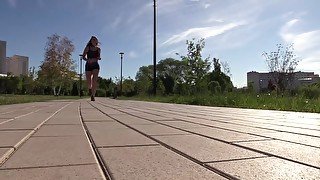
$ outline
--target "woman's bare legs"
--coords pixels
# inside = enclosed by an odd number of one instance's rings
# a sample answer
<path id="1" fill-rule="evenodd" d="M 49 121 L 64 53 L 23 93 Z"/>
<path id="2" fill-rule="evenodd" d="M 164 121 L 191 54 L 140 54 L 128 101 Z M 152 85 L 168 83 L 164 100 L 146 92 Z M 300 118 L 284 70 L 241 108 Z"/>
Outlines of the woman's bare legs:
<path id="1" fill-rule="evenodd" d="M 86 71 L 86 75 L 87 87 L 88 87 L 90 96 L 91 96 L 92 92 L 92 73 L 93 75 L 92 71 Z"/>
<path id="2" fill-rule="evenodd" d="M 93 75 L 92 80 L 92 93 L 93 97 L 94 97 L 96 93 L 97 83 L 99 71 L 99 69 L 94 69 L 92 72 L 92 77 Z"/>

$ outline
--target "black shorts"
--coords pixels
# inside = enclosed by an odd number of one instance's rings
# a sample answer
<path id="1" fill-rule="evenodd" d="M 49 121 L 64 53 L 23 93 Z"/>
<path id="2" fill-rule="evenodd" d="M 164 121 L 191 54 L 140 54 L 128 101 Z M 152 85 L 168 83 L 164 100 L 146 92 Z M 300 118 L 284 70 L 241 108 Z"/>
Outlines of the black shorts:
<path id="1" fill-rule="evenodd" d="M 100 70 L 100 66 L 99 66 L 98 62 L 88 63 L 88 61 L 85 65 L 85 71 L 94 71 L 92 70 L 96 69 Z"/>

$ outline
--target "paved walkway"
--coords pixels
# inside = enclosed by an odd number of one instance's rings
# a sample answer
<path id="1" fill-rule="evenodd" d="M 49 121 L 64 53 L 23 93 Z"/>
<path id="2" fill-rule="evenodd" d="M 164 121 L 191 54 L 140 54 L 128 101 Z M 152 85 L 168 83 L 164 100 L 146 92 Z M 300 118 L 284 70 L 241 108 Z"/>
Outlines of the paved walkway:
<path id="1" fill-rule="evenodd" d="M 0 106 L 0 179 L 6 180 L 15 179 L 86 179 L 146 179 L 150 180 L 157 179 L 270 179 L 320 179 L 320 114 L 228 108 L 182 105 L 115 100 L 103 98 L 98 98 L 95 102 L 85 100 L 71 101 L 56 101 Z"/>

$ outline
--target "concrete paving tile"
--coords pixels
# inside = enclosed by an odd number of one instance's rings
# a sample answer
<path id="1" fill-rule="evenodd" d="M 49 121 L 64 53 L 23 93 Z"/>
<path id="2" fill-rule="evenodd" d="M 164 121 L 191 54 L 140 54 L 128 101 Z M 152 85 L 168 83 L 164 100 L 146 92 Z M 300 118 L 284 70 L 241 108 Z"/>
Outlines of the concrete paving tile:
<path id="1" fill-rule="evenodd" d="M 97 110 L 89 110 L 91 111 L 85 110 L 81 110 L 82 115 L 83 119 L 106 119 L 107 116 L 101 112 Z"/>
<path id="2" fill-rule="evenodd" d="M 197 124 L 187 122 L 181 121 L 162 121 L 161 123 L 169 125 L 175 127 L 188 130 L 190 129 L 201 128 L 207 128 L 207 126 L 205 126 Z"/>
<path id="3" fill-rule="evenodd" d="M 13 106 L 6 111 L 7 112 L 1 112 L 0 114 L 0 118 L 2 115 L 6 115 L 11 114 L 15 116 L 17 116 L 25 114 L 39 109 L 43 107 L 42 106 L 38 106 L 33 104 L 30 104 L 25 106 L 23 107 L 24 106 L 17 107 L 19 106 Z"/>
<path id="4" fill-rule="evenodd" d="M 312 146 L 319 147 L 320 149 L 320 137 L 316 137 L 308 136 L 297 134 L 282 132 L 275 132 L 273 133 L 259 133 L 259 134 L 267 137 L 274 138 L 282 140 L 286 140 L 287 141 L 299 143 Z"/>
<path id="5" fill-rule="evenodd" d="M 8 155 L 14 151 L 14 148 L 0 148 L 0 165 L 8 156 Z"/>
<path id="6" fill-rule="evenodd" d="M 310 167 L 289 161 L 277 158 L 271 157 L 267 157 L 265 158 L 261 158 L 241 160 L 232 161 L 226 162 L 210 163 L 209 165 L 220 170 L 224 172 L 232 175 L 240 179 L 256 180 L 277 179 L 285 179 L 283 180 L 292 179 L 320 179 L 320 170 L 315 168 Z"/>
<path id="7" fill-rule="evenodd" d="M 80 117 L 78 112 L 72 113 L 68 113 L 62 112 L 64 113 L 59 113 L 54 116 L 45 123 L 48 124 L 72 124 L 79 125 L 81 124 Z"/>
<path id="8" fill-rule="evenodd" d="M 22 169 L 21 169 L 0 170 L 0 179 L 7 180 L 13 179 L 40 180 L 72 180 L 70 179 L 79 180 L 99 179 L 103 179 L 101 175 L 97 166 L 97 165 L 92 164 L 94 165 L 85 165 L 73 166 L 51 167 L 34 168 Z"/>
<path id="9" fill-rule="evenodd" d="M 120 146 L 135 145 L 156 144 L 155 142 L 151 140 L 137 132 L 133 130 L 128 128 L 124 128 L 112 129 L 106 125 L 107 123 L 102 124 L 102 123 L 96 123 L 94 124 L 90 123 L 89 125 L 88 123 L 88 128 L 93 138 L 96 145 L 97 146 Z"/>
<path id="10" fill-rule="evenodd" d="M 32 136 L 85 136 L 85 133 L 81 125 L 44 125 Z"/>
<path id="11" fill-rule="evenodd" d="M 275 130 L 288 132 L 299 133 L 309 135 L 318 136 L 320 139 L 320 130 L 304 129 L 298 128 L 288 127 L 278 126 L 272 125 L 274 126 L 269 126 L 269 128 L 271 128 Z M 262 125 L 261 127 L 263 127 Z"/>
<path id="12" fill-rule="evenodd" d="M 117 122 L 85 122 L 86 126 L 90 129 L 88 130 L 101 131 L 109 131 L 123 129 L 127 129 L 129 128 L 124 125 Z"/>
<path id="13" fill-rule="evenodd" d="M 148 135 L 161 135 L 178 134 L 191 134 L 184 131 L 178 130 L 173 128 L 158 124 L 146 125 L 139 125 L 133 124 L 135 125 L 130 125 L 134 128 Z"/>
<path id="14" fill-rule="evenodd" d="M 154 121 L 163 120 L 168 120 L 168 119 L 170 120 L 171 118 L 159 116 L 146 113 L 140 112 L 131 112 L 130 114 L 140 117 L 142 117 L 149 120 L 156 120 Z"/>
<path id="15" fill-rule="evenodd" d="M 244 146 L 256 149 L 273 154 L 279 156 L 294 160 L 308 164 L 319 167 L 320 169 L 320 149 L 318 148 L 291 143 L 277 140 L 272 140 L 270 141 L 250 142 L 236 143 Z"/>
<path id="16" fill-rule="evenodd" d="M 109 115 L 112 117 L 123 123 L 130 125 L 135 124 L 156 124 L 156 123 L 140 118 L 133 116 L 125 114 L 121 115 Z"/>
<path id="17" fill-rule="evenodd" d="M 282 128 L 278 130 L 280 130 L 283 128 L 288 128 L 309 129 L 313 129 L 320 130 L 320 126 L 307 124 L 295 123 L 291 122 L 279 121 L 279 120 L 276 122 L 272 120 L 266 119 L 258 119 L 254 117 L 248 118 L 242 118 L 236 117 L 236 119 L 233 119 L 232 122 L 235 122 L 240 124 L 254 126 L 258 126 L 272 128 Z"/>
<path id="18" fill-rule="evenodd" d="M 130 108 L 124 107 L 120 107 L 122 108 L 117 108 L 119 111 L 129 113 L 129 114 L 133 113 L 137 113 L 137 110 L 135 110 Z"/>
<path id="19" fill-rule="evenodd" d="M 25 142 L 9 159 L 0 169 L 9 168 L 23 168 L 32 167 L 51 166 L 64 165 L 81 164 L 94 163 L 96 162 L 93 155 L 92 151 L 90 150 L 90 146 L 86 138 L 81 136 L 74 136 L 72 137 L 32 137 Z"/>
<path id="20" fill-rule="evenodd" d="M 115 120 L 111 118 L 106 116 L 107 117 L 101 118 L 96 118 L 89 119 L 87 118 L 82 120 L 85 122 L 117 122 Z"/>
<path id="21" fill-rule="evenodd" d="M 13 114 L 12 115 L 8 114 L 4 114 L 6 115 L 2 115 L 1 114 L 0 119 L 13 119 L 21 115 L 17 115 Z M 26 113 L 25 113 L 23 114 L 28 114 Z"/>
<path id="22" fill-rule="evenodd" d="M 0 131 L 3 130 L 17 130 L 32 129 L 36 128 L 39 124 L 46 120 L 47 117 L 41 117 L 39 116 L 35 118 L 37 119 L 21 120 L 16 120 L 8 122 L 4 124 L 0 125 Z"/>
<path id="23" fill-rule="evenodd" d="M 98 108 L 105 113 L 109 115 L 113 114 L 115 115 L 119 115 L 124 114 L 124 113 L 109 107 L 107 107 L 101 104 L 97 104 L 96 102 L 95 107 L 96 107 Z M 107 106 L 111 104 L 106 103 Z"/>
<path id="24" fill-rule="evenodd" d="M 60 110 L 69 106 L 70 104 L 71 103 L 57 102 L 48 102 L 48 103 L 43 105 L 42 108 L 40 105 L 40 110 L 35 113 L 40 114 L 52 114 L 58 111 L 59 110 Z"/>
<path id="25" fill-rule="evenodd" d="M 263 156 L 261 154 L 241 148 L 214 140 L 202 137 L 195 135 L 185 135 L 183 136 L 155 136 L 153 137 L 175 148 L 182 152 L 203 162 L 213 161 L 226 160 L 242 158 L 257 157 Z"/>
<path id="26" fill-rule="evenodd" d="M 228 129 L 241 132 L 248 133 L 254 133 L 269 132 L 267 133 L 277 132 L 277 131 L 265 129 L 258 128 L 254 127 L 250 127 L 242 125 L 233 124 L 229 123 L 224 123 L 213 121 L 208 121 L 203 123 L 204 124 L 210 125 L 216 127 Z"/>
<path id="27" fill-rule="evenodd" d="M 135 179 L 139 180 L 150 179 L 182 179 L 180 180 L 189 179 L 224 179 L 224 178 L 181 156 L 176 154 L 175 153 L 160 146 L 156 146 L 150 147 L 141 147 L 119 148 L 107 148 L 99 149 L 100 153 L 102 154 L 103 158 L 110 170 L 115 179 Z"/>
<path id="28" fill-rule="evenodd" d="M 31 132 L 31 130 L 27 131 L 21 130 L 23 131 L 1 131 L 0 129 L 0 147 L 4 147 L 9 146 L 13 147 L 27 135 Z"/>
<path id="29" fill-rule="evenodd" d="M 19 107 L 15 107 L 13 106 L 5 112 L 1 112 L 0 115 L 0 119 L 8 118 L 7 119 L 18 117 L 26 114 L 27 114 L 31 112 L 33 112 L 39 109 L 40 107 L 35 106 Z"/>
<path id="30" fill-rule="evenodd" d="M 237 141 L 249 141 L 264 140 L 271 139 L 252 135 L 248 134 L 235 132 L 221 129 L 213 128 L 196 128 L 191 130 L 191 131 L 197 133 L 211 137 L 219 139 L 230 142 Z"/>
<path id="31" fill-rule="evenodd" d="M 14 119 L 8 118 L 2 118 L 4 119 L 0 119 L 0 125 L 6 123 L 8 123 L 4 121 L 12 120 Z"/>
<path id="32" fill-rule="evenodd" d="M 51 106 L 47 108 L 42 109 L 38 111 L 22 117 L 18 118 L 13 121 L 8 122 L 0 125 L 0 130 L 3 129 L 33 129 L 41 123 L 52 116 L 53 114 L 61 108 L 63 104 L 56 104 L 56 106 Z"/>
<path id="33" fill-rule="evenodd" d="M 78 112 L 79 103 L 73 103 L 71 104 L 57 113 L 57 114 L 47 121 L 46 124 L 76 124 L 80 125 L 81 124 L 80 119 L 79 110 Z"/>

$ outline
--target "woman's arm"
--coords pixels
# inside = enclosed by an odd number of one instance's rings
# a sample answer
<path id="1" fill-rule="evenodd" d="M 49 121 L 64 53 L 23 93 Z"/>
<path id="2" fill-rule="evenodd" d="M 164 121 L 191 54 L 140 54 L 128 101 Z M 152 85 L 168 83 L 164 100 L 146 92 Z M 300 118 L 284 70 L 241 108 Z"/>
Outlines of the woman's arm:
<path id="1" fill-rule="evenodd" d="M 86 56 L 89 50 L 89 48 L 90 47 L 86 46 L 83 52 L 82 56 L 83 60 L 87 60 L 87 57 Z"/>
<path id="2" fill-rule="evenodd" d="M 100 57 L 101 53 L 101 49 L 99 47 L 98 49 L 99 55 L 98 56 L 98 60 L 101 60 L 101 55 Z"/>

